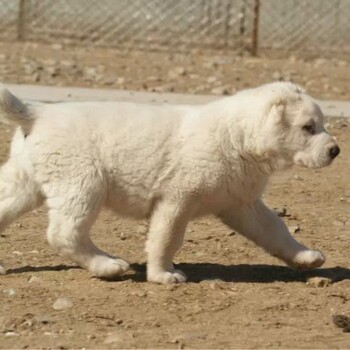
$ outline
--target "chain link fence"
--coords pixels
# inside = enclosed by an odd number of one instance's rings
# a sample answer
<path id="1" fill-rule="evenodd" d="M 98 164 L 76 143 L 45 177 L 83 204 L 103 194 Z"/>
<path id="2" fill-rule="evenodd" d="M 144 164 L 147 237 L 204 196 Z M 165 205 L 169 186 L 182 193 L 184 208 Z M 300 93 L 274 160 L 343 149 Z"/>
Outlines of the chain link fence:
<path id="1" fill-rule="evenodd" d="M 27 0 L 0 0 L 0 40 L 25 40 L 95 45 L 135 49 L 160 49 L 177 51 L 193 48 L 229 49 L 255 52 L 280 52 L 287 54 L 292 52 L 301 54 L 338 52 L 343 53 L 350 52 L 350 22 L 348 18 L 350 11 L 350 0 L 181 0 Z"/>

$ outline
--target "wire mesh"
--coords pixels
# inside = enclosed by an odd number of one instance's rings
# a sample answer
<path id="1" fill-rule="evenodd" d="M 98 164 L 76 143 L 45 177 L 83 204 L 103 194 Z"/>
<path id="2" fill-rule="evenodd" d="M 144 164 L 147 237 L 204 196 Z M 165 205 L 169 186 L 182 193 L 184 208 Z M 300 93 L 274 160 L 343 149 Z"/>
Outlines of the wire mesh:
<path id="1" fill-rule="evenodd" d="M 221 48 L 254 51 L 254 44 L 261 51 L 281 51 L 286 54 L 293 53 L 350 52 L 350 0 L 183 0 L 0 0 L 0 40 L 26 40 L 107 46 L 133 49 L 160 49 L 176 51 L 191 48 Z M 258 10 L 258 21 L 253 21 Z"/>

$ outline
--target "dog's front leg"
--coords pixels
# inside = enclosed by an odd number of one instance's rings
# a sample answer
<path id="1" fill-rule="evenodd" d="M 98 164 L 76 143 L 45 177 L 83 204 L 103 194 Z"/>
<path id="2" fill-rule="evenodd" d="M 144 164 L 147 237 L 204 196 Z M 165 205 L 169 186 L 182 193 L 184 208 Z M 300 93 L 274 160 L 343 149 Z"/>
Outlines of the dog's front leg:
<path id="1" fill-rule="evenodd" d="M 316 250 L 311 250 L 306 247 L 295 240 L 289 232 L 286 224 L 259 199 L 253 205 L 240 209 L 234 209 L 226 212 L 219 215 L 222 221 L 231 228 L 254 242 L 259 246 L 263 248 L 272 255 L 277 257 L 287 263 L 290 267 L 302 270 L 316 268 L 320 266 L 324 263 L 325 259 L 322 253 Z"/>
<path id="2" fill-rule="evenodd" d="M 185 230 L 189 217 L 187 208 L 183 205 L 163 200 L 156 205 L 152 214 L 146 247 L 146 251 L 148 255 L 147 270 L 147 277 L 148 281 L 156 283 L 180 283 L 186 281 L 186 276 L 182 271 L 174 269 L 173 263 L 173 259 L 176 253 L 180 248 L 182 244 Z"/>

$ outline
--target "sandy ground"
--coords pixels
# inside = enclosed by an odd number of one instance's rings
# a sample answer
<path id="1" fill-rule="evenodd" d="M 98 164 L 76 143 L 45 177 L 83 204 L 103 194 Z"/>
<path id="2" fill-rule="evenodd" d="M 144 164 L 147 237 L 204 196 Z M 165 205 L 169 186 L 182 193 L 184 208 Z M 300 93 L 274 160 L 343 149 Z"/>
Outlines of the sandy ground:
<path id="1" fill-rule="evenodd" d="M 133 269 L 120 280 L 108 281 L 92 278 L 88 273 L 54 252 L 46 243 L 45 236 L 47 221 L 45 208 L 29 213 L 2 232 L 0 238 L 0 259 L 5 262 L 10 272 L 0 278 L 0 348 L 292 348 L 350 348 L 350 335 L 335 326 L 331 317 L 336 314 L 350 315 L 350 262 L 348 255 L 350 248 L 350 190 L 348 178 L 350 163 L 350 127 L 346 119 L 332 119 L 327 122 L 328 129 L 338 140 L 342 152 L 332 166 L 317 171 L 297 168 L 273 178 L 264 196 L 270 207 L 287 210 L 285 220 L 298 239 L 308 245 L 322 250 L 328 258 L 325 266 L 318 270 L 306 273 L 294 272 L 237 234 L 232 233 L 212 217 L 193 222 L 188 228 L 184 246 L 176 258 L 176 263 L 190 276 L 187 284 L 171 286 L 154 285 L 145 282 L 145 256 L 143 249 L 148 223 L 131 221 L 119 218 L 109 212 L 102 212 L 93 230 L 93 238 L 99 246 L 130 261 Z M 291 70 L 294 81 L 302 84 L 309 82 L 309 89 L 317 98 L 350 99 L 349 81 L 350 77 L 349 62 L 323 59 L 305 61 L 294 58 L 283 60 L 270 60 L 266 58 L 232 57 L 214 54 L 188 56 L 159 53 L 119 53 L 115 50 L 89 50 L 36 45 L 0 45 L 0 76 L 3 81 L 10 82 L 81 86 L 108 86 L 128 89 L 169 91 L 170 83 L 173 91 L 183 92 L 216 93 L 215 88 L 228 86 L 232 90 L 273 80 L 276 72 L 285 77 Z M 0 124 L 0 161 L 6 160 L 12 130 Z M 63 66 L 74 61 L 83 70 L 75 75 Z M 325 286 L 319 286 L 309 279 L 316 276 L 324 278 Z M 61 297 L 69 304 L 58 311 L 55 303 Z M 42 68 L 30 71 L 28 62 L 37 62 Z M 86 67 L 92 68 L 90 81 L 86 80 Z M 56 75 L 49 73 L 48 67 L 59 67 Z M 206 69 L 204 62 L 219 62 Z M 105 84 L 113 76 L 120 81 Z M 45 60 L 56 61 L 50 65 L 41 63 Z"/>

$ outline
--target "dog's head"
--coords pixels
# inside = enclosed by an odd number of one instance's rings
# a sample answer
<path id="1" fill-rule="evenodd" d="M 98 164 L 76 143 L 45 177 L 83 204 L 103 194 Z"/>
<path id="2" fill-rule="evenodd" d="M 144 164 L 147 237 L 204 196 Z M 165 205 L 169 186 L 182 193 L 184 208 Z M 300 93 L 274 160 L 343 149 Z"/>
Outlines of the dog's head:
<path id="1" fill-rule="evenodd" d="M 264 122 L 265 146 L 268 151 L 273 157 L 284 161 L 286 166 L 295 164 L 311 168 L 318 168 L 328 166 L 340 152 L 340 149 L 332 136 L 328 134 L 323 125 L 324 117 L 320 108 L 304 90 L 298 86 L 291 83 L 276 83 L 265 86 L 266 92 L 262 91 L 270 100 Z"/>

